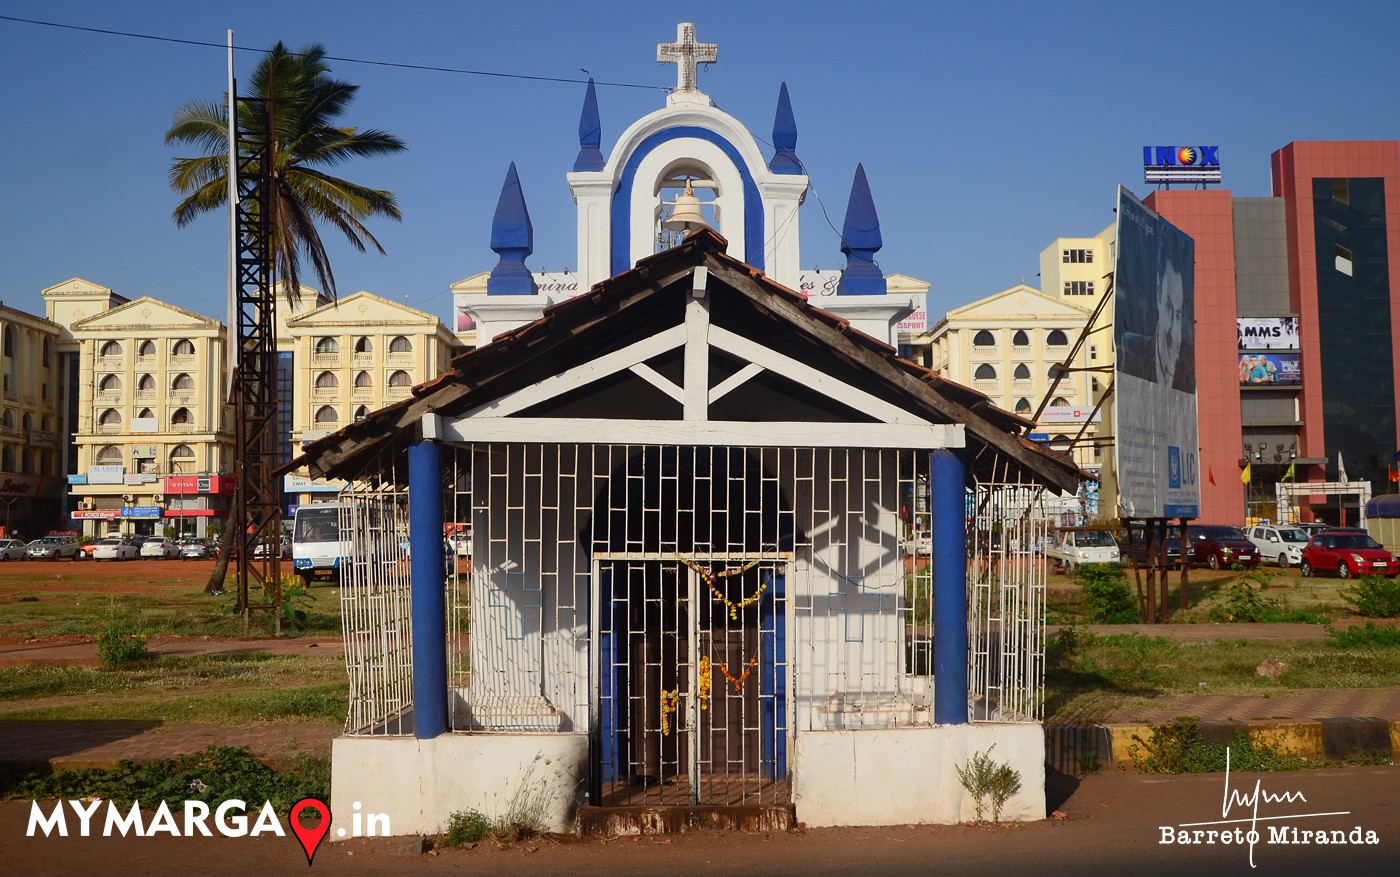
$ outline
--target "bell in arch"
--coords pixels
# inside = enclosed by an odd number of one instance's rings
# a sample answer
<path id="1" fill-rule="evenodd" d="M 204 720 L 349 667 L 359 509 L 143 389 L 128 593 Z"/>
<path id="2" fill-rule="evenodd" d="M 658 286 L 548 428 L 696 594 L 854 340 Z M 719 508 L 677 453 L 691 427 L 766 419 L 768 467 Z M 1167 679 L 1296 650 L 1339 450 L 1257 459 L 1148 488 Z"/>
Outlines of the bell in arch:
<path id="1" fill-rule="evenodd" d="M 694 194 L 691 179 L 687 177 L 683 193 L 672 202 L 673 212 L 662 224 L 665 229 L 678 232 L 687 233 L 698 228 L 708 226 L 702 214 L 702 201 Z"/>

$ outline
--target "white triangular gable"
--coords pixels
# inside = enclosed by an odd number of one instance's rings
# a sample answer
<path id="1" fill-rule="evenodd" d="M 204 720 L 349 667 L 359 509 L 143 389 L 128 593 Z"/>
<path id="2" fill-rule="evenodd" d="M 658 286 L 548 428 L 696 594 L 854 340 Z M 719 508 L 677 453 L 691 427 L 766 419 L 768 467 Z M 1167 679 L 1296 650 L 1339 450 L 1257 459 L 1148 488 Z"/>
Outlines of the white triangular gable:
<path id="1" fill-rule="evenodd" d="M 1089 315 L 1089 311 L 1025 285 L 1019 285 L 948 312 L 946 318 L 947 323 L 971 321 L 988 324 L 1027 319 L 1085 321 Z"/>
<path id="2" fill-rule="evenodd" d="M 73 329 L 84 332 L 130 331 L 135 330 L 148 334 L 162 334 L 174 330 L 197 331 L 218 331 L 221 327 L 221 322 L 151 297 L 142 297 L 81 320 L 74 324 Z"/>

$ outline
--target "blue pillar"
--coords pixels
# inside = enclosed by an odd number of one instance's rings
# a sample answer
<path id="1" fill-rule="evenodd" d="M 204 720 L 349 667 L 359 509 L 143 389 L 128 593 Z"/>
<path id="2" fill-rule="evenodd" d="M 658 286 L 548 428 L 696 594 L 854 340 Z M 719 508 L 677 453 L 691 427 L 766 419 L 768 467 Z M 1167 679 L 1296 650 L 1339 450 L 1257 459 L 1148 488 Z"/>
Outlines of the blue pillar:
<path id="1" fill-rule="evenodd" d="M 442 446 L 432 441 L 419 441 L 408 448 L 411 561 L 411 598 L 414 722 L 415 738 L 430 739 L 447 731 L 445 567 L 443 525 Z"/>
<path id="2" fill-rule="evenodd" d="M 935 611 L 934 626 L 934 720 L 936 724 L 964 724 L 968 722 L 968 620 L 965 467 L 959 456 L 949 449 L 933 451 L 931 461 L 931 494 L 933 577 Z"/>

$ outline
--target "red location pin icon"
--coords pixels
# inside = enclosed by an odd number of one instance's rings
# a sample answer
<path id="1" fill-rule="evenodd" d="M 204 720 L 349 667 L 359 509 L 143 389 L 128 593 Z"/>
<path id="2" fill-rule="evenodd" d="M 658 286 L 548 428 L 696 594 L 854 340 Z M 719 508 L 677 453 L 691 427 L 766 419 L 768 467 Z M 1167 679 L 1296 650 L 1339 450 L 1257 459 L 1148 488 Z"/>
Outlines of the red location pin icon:
<path id="1" fill-rule="evenodd" d="M 307 796 L 293 804 L 287 817 L 292 831 L 305 852 L 310 867 L 316 851 L 330 829 L 331 812 L 329 807 L 323 800 Z M 314 827 L 304 827 L 299 818 L 305 809 L 315 810 L 320 816 L 319 824 Z"/>

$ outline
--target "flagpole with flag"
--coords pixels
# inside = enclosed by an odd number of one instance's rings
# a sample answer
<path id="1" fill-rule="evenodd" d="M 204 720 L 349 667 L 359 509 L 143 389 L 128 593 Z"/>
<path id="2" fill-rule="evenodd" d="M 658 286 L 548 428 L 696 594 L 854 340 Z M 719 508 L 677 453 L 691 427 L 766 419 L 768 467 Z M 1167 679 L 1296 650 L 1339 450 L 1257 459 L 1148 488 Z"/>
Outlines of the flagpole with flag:
<path id="1" fill-rule="evenodd" d="M 1294 479 L 1296 474 L 1295 472 L 1296 460 L 1297 459 L 1290 461 L 1290 465 L 1280 480 L 1284 481 L 1290 481 Z"/>
<path id="2" fill-rule="evenodd" d="M 1241 482 L 1247 484 L 1252 480 L 1252 463 L 1247 462 L 1241 474 Z"/>
<path id="3" fill-rule="evenodd" d="M 1345 467 L 1342 454 L 1339 450 L 1338 457 L 1338 480 L 1343 483 L 1349 483 L 1349 479 Z"/>

